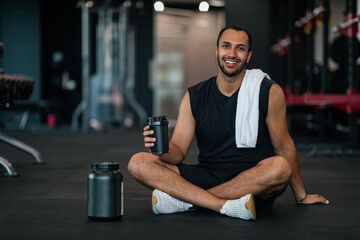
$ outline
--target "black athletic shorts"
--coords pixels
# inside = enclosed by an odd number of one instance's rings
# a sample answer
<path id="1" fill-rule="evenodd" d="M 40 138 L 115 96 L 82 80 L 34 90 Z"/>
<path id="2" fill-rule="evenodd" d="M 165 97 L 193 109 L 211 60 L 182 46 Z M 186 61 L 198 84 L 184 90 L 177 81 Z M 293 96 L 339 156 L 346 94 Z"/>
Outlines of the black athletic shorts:
<path id="1" fill-rule="evenodd" d="M 183 178 L 195 185 L 204 189 L 209 189 L 219 185 L 232 179 L 242 172 L 248 169 L 248 167 L 242 169 L 236 168 L 238 169 L 219 170 L 204 166 L 198 165 L 190 165 L 181 163 L 176 166 L 179 168 L 180 174 Z M 257 210 L 267 209 L 271 207 L 274 203 L 276 198 L 280 196 L 285 190 L 280 193 L 271 199 L 264 199 L 255 197 L 255 204 Z"/>

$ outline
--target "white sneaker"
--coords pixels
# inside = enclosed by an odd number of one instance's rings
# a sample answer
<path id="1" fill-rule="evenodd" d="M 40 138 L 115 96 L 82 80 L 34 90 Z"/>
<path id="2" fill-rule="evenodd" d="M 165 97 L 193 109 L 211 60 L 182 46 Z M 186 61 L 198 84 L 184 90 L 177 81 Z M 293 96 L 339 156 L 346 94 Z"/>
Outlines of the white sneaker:
<path id="1" fill-rule="evenodd" d="M 164 192 L 160 191 L 162 190 L 155 189 L 152 194 L 152 209 L 155 214 L 167 214 L 179 212 L 184 212 L 190 210 L 190 209 L 194 205 L 177 199 Z"/>
<path id="2" fill-rule="evenodd" d="M 231 217 L 235 217 L 240 218 L 246 220 L 256 219 L 256 215 L 254 198 L 252 194 L 248 194 L 238 199 L 232 200 L 228 200 L 223 206 L 220 210 L 220 213 Z"/>

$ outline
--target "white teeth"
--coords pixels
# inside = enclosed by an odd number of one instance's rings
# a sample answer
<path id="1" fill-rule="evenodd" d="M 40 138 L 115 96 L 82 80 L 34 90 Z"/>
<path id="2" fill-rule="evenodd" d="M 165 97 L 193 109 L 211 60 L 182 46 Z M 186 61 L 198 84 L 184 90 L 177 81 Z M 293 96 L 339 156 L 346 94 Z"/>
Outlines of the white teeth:
<path id="1" fill-rule="evenodd" d="M 233 61 L 226 60 L 227 63 L 231 64 L 235 64 L 237 62 L 231 62 Z"/>

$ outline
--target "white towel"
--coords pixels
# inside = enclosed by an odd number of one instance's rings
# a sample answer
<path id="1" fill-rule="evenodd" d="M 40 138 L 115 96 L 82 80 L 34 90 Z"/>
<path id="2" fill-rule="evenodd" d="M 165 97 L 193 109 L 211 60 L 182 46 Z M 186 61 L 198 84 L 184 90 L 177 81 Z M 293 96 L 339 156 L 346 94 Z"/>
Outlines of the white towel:
<path id="1" fill-rule="evenodd" d="M 245 75 L 238 93 L 235 126 L 235 136 L 236 144 L 238 148 L 255 148 L 257 140 L 258 134 L 259 112 L 259 98 L 261 82 L 265 77 L 270 79 L 270 77 L 265 73 L 258 69 L 254 69 L 252 70 L 246 70 Z"/>

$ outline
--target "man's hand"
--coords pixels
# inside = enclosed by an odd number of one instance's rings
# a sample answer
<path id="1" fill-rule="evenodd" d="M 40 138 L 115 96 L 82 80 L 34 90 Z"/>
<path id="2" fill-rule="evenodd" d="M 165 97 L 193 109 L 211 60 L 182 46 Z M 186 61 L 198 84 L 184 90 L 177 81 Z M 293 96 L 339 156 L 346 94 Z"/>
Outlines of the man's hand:
<path id="1" fill-rule="evenodd" d="M 147 150 L 147 151 L 151 152 L 151 147 L 154 147 L 155 141 L 156 143 L 156 138 L 151 137 L 154 133 L 154 131 L 150 129 L 149 125 L 148 125 L 144 127 L 143 131 L 144 141 L 144 145 Z M 170 122 L 168 125 L 168 133 L 170 137 Z"/>
<path id="2" fill-rule="evenodd" d="M 156 142 L 156 138 L 149 137 L 154 134 L 154 131 L 149 129 L 151 128 L 148 126 L 146 126 L 143 130 L 144 141 L 144 145 L 146 149 L 150 152 L 151 152 L 151 147 L 155 146 L 154 145 L 155 140 Z"/>
<path id="3" fill-rule="evenodd" d="M 310 195 L 306 195 L 305 199 L 301 200 L 302 201 L 297 201 L 298 204 L 315 204 L 320 203 L 325 204 L 329 204 L 329 201 L 325 198 L 324 197 L 317 194 L 308 194 Z"/>

